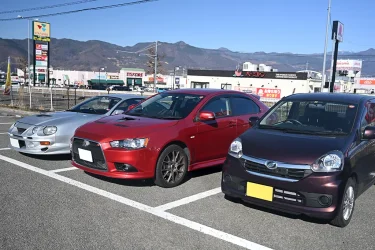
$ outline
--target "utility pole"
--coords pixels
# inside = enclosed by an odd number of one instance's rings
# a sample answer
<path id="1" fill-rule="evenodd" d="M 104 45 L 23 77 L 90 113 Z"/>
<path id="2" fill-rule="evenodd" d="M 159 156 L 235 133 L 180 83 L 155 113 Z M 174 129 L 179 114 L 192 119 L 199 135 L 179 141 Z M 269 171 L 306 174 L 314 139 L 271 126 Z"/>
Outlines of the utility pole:
<path id="1" fill-rule="evenodd" d="M 154 64 L 154 91 L 156 92 L 157 76 L 157 67 L 158 51 L 158 41 L 156 41 L 155 47 Z"/>
<path id="2" fill-rule="evenodd" d="M 325 79 L 326 61 L 327 48 L 328 40 L 328 36 L 330 20 L 331 4 L 331 0 L 328 0 L 328 8 L 327 15 L 326 30 L 325 45 L 324 49 L 323 64 L 322 79 L 321 88 L 321 92 L 323 92 L 323 90 L 325 83 Z"/>

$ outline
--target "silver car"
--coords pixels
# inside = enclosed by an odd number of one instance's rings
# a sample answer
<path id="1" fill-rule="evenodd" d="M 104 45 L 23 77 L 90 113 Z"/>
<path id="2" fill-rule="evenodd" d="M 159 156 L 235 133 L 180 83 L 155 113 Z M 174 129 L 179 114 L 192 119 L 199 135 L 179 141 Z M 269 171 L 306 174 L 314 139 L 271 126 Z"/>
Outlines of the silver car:
<path id="1" fill-rule="evenodd" d="M 96 120 L 106 116 L 121 114 L 128 109 L 130 105 L 136 104 L 145 99 L 145 96 L 130 94 L 108 94 L 110 95 L 97 96 L 89 99 L 81 103 L 66 111 L 42 113 L 22 118 L 10 127 L 8 132 L 10 139 L 10 147 L 15 150 L 27 154 L 41 155 L 66 154 L 70 154 L 70 140 L 77 128 L 88 122 Z"/>

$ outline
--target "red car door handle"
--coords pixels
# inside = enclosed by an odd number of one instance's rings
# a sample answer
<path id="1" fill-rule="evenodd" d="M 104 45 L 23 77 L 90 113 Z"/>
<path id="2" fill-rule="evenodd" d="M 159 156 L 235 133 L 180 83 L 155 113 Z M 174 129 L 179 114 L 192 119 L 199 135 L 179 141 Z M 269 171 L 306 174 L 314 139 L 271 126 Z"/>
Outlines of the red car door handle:
<path id="1" fill-rule="evenodd" d="M 229 125 L 231 126 L 235 126 L 236 125 L 236 121 L 235 120 L 231 120 L 230 122 L 229 120 Z"/>

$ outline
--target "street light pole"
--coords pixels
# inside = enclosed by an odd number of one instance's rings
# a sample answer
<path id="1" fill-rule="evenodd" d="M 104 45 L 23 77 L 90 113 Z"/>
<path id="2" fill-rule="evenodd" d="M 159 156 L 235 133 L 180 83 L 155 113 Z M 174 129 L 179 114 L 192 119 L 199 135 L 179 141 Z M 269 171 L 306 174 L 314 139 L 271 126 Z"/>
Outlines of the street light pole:
<path id="1" fill-rule="evenodd" d="M 157 40 L 155 46 L 154 65 L 154 92 L 156 92 L 157 76 L 157 67 L 158 51 L 158 42 Z"/>
<path id="2" fill-rule="evenodd" d="M 321 87 L 321 92 L 323 92 L 323 90 L 325 82 L 325 78 L 326 62 L 327 47 L 328 41 L 328 36 L 330 20 L 331 4 L 331 0 L 328 0 L 328 10 L 327 15 L 326 30 L 325 45 L 324 49 L 323 64 L 322 80 Z"/>
<path id="3" fill-rule="evenodd" d="M 30 81 L 31 83 L 30 70 L 30 19 L 28 19 L 28 47 L 27 51 L 28 55 L 28 81 L 29 97 L 29 109 L 33 108 L 32 107 L 32 101 L 31 90 L 31 86 Z M 26 75 L 26 72 L 25 73 Z"/>

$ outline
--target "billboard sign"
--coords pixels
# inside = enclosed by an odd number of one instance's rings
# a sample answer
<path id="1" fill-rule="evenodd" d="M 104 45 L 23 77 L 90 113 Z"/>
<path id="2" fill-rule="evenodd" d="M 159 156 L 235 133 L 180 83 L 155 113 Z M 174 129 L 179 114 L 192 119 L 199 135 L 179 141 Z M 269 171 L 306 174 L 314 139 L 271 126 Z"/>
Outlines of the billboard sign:
<path id="1" fill-rule="evenodd" d="M 337 63 L 336 70 L 344 71 L 342 70 L 353 71 L 361 71 L 362 67 L 362 61 L 360 60 L 337 60 Z"/>
<path id="2" fill-rule="evenodd" d="M 176 77 L 175 80 L 175 84 L 178 85 L 180 84 L 180 78 Z"/>
<path id="3" fill-rule="evenodd" d="M 344 25 L 340 22 L 339 21 L 335 21 L 333 22 L 332 31 L 332 40 L 336 40 L 340 42 L 343 42 L 344 29 Z"/>
<path id="4" fill-rule="evenodd" d="M 33 21 L 33 40 L 38 41 L 50 42 L 50 24 L 45 22 Z"/>
<path id="5" fill-rule="evenodd" d="M 277 89 L 263 88 L 257 88 L 255 93 L 261 97 L 266 98 L 271 98 L 280 99 L 281 97 L 281 89 Z"/>
<path id="6" fill-rule="evenodd" d="M 375 78 L 363 78 L 359 80 L 359 84 L 362 85 L 375 85 Z"/>

